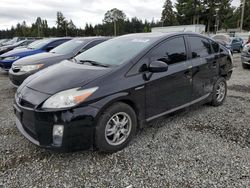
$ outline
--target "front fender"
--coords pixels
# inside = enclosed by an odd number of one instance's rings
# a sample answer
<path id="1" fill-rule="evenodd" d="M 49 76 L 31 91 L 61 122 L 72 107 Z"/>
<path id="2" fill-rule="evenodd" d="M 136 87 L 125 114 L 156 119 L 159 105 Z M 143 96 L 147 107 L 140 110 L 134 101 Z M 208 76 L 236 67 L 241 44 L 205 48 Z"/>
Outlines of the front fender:
<path id="1" fill-rule="evenodd" d="M 138 122 L 139 128 L 142 128 L 144 124 L 145 120 L 145 111 L 144 102 L 143 104 L 142 102 L 143 106 L 136 105 L 141 103 L 135 102 L 136 98 L 132 96 L 131 95 L 129 92 L 120 92 L 106 97 L 94 103 L 90 104 L 90 106 L 100 109 L 95 119 L 98 120 L 100 116 L 108 107 L 117 102 L 123 102 L 131 106 L 135 111 L 137 115 Z"/>

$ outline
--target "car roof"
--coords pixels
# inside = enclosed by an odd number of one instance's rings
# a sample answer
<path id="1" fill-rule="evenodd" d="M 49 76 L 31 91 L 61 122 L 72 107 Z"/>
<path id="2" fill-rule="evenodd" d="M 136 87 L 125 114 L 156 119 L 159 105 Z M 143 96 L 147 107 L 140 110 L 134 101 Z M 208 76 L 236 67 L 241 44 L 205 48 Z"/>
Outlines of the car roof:
<path id="1" fill-rule="evenodd" d="M 64 39 L 68 39 L 69 40 L 74 38 L 70 37 L 62 37 L 60 38 L 45 38 L 40 40 L 42 41 L 46 41 L 51 42 Z"/>
<path id="2" fill-rule="evenodd" d="M 72 40 L 85 41 L 92 41 L 100 39 L 107 40 L 113 38 L 111 37 L 98 36 L 96 37 L 77 37 L 72 39 Z"/>

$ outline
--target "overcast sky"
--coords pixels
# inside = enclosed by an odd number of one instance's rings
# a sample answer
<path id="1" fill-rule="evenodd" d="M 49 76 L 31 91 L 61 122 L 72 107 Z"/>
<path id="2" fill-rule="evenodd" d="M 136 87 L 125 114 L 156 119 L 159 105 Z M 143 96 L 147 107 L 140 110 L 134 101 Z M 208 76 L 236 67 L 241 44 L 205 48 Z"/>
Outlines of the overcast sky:
<path id="1" fill-rule="evenodd" d="M 106 11 L 115 8 L 122 9 L 129 18 L 136 16 L 142 20 L 147 19 L 151 21 L 154 17 L 155 20 L 160 19 L 163 4 L 165 0 L 126 0 L 122 1 L 116 0 L 0 0 L 0 29 L 4 29 L 9 28 L 13 25 L 15 26 L 18 22 L 26 21 L 28 25 L 34 22 L 39 15 L 43 19 L 47 19 L 49 26 L 54 26 L 56 18 L 56 12 L 61 11 L 68 20 L 72 19 L 76 26 L 79 27 L 84 28 L 86 23 L 91 23 L 93 24 L 102 23 L 103 18 Z M 240 1 L 241 0 L 233 0 L 233 5 L 238 6 Z"/>

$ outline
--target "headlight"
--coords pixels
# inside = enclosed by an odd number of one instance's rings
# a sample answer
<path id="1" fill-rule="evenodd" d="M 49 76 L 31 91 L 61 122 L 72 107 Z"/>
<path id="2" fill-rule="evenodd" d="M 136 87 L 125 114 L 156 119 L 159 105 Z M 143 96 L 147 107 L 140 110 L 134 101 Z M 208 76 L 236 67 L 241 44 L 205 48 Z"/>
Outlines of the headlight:
<path id="1" fill-rule="evenodd" d="M 39 69 L 40 68 L 44 65 L 42 64 L 38 64 L 34 65 L 25 65 L 21 66 L 20 71 L 23 72 L 27 72 Z"/>
<path id="2" fill-rule="evenodd" d="M 4 58 L 4 60 L 15 60 L 19 59 L 19 56 L 11 56 Z"/>
<path id="3" fill-rule="evenodd" d="M 48 99 L 45 102 L 42 107 L 44 109 L 55 109 L 66 108 L 75 106 L 79 104 L 85 100 L 95 92 L 98 88 L 99 87 L 95 87 L 93 88 L 82 90 L 79 88 L 72 89 L 60 92 L 52 96 Z"/>

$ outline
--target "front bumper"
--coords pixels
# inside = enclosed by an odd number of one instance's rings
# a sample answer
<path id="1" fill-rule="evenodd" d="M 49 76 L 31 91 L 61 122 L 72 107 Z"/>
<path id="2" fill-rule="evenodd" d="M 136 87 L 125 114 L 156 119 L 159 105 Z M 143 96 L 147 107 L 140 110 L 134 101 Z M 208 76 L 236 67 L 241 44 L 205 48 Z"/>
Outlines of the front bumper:
<path id="1" fill-rule="evenodd" d="M 15 100 L 14 109 L 16 120 L 16 125 L 19 130 L 28 140 L 34 144 L 44 148 L 65 152 L 72 151 L 89 149 L 93 147 L 95 125 L 94 121 L 99 109 L 89 106 L 68 110 L 53 112 L 48 112 L 40 111 L 30 108 L 24 107 L 20 105 Z M 53 143 L 53 125 L 63 125 L 64 127 L 63 141 L 61 146 L 55 146 Z"/>
<path id="2" fill-rule="evenodd" d="M 33 71 L 32 73 L 30 72 L 18 72 L 16 73 L 12 71 L 14 70 L 10 69 L 9 72 L 9 79 L 11 80 L 12 84 L 16 86 L 20 86 L 26 78 L 33 74 Z"/>

